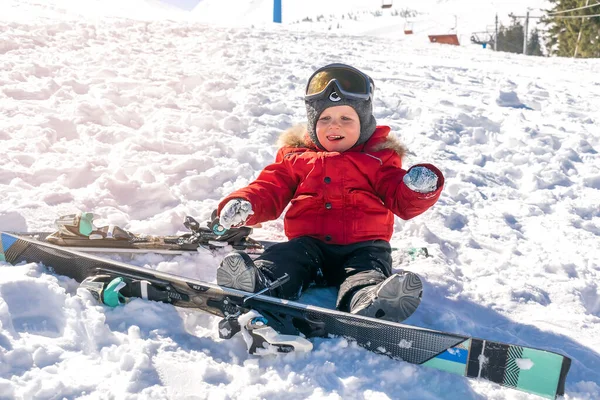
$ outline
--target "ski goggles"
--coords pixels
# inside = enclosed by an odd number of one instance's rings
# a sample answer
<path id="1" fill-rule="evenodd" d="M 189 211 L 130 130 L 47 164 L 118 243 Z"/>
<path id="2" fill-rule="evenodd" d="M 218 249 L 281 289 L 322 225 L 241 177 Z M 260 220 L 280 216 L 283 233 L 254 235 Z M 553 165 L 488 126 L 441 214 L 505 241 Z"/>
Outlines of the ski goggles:
<path id="1" fill-rule="evenodd" d="M 347 99 L 366 100 L 372 99 L 375 87 L 372 79 L 367 75 L 355 68 L 344 64 L 331 64 L 319 69 L 309 78 L 305 94 L 305 100 L 309 100 L 318 99 L 326 96 L 331 85 L 335 85 L 339 91 L 339 95 Z"/>

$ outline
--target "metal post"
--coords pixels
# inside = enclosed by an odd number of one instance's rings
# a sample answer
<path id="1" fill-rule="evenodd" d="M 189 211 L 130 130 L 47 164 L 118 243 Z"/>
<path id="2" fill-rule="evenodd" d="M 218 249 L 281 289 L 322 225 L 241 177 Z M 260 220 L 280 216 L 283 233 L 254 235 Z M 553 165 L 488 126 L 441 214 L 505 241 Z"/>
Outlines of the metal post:
<path id="1" fill-rule="evenodd" d="M 276 23 L 282 23 L 282 0 L 274 0 L 273 17 L 273 22 Z"/>
<path id="2" fill-rule="evenodd" d="M 524 55 L 527 55 L 527 47 L 528 31 L 529 15 L 529 11 L 527 11 L 525 19 L 524 32 L 523 52 Z"/>
<path id="3" fill-rule="evenodd" d="M 497 51 L 498 45 L 498 15 L 496 12 L 495 23 L 495 32 L 494 47 L 494 51 Z"/>
<path id="4" fill-rule="evenodd" d="M 574 53 L 574 56 L 572 57 L 576 58 L 577 57 L 579 45 L 582 34 L 584 20 L 585 19 L 581 18 L 581 23 L 580 30 L 578 36 Z M 589 0 L 586 0 L 586 8 L 589 4 Z"/>

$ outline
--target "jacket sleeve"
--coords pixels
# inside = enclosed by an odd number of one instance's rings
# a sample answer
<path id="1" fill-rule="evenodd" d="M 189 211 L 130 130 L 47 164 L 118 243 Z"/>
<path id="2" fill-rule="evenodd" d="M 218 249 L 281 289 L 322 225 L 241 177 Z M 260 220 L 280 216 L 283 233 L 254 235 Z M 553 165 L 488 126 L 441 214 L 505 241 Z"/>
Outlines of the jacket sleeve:
<path id="1" fill-rule="evenodd" d="M 245 199 L 251 203 L 254 214 L 250 216 L 246 222 L 246 225 L 253 225 L 262 222 L 275 219 L 281 214 L 294 195 L 298 183 L 285 162 L 283 150 L 281 148 L 277 154 L 275 162 L 264 168 L 256 179 L 247 186 L 231 193 L 219 203 L 217 212 L 219 216 L 222 209 L 227 202 L 233 199 Z"/>
<path id="2" fill-rule="evenodd" d="M 435 191 L 428 193 L 418 193 L 408 188 L 403 181 L 404 176 L 409 172 L 401 168 L 401 158 L 394 152 L 392 155 L 382 158 L 382 165 L 376 175 L 375 182 L 375 189 L 386 206 L 397 216 L 405 220 L 410 219 L 421 214 L 435 204 L 440 196 L 444 183 L 444 177 L 440 170 L 431 164 L 418 164 L 411 167 L 423 166 L 428 168 L 436 174 L 438 178 L 438 185 Z"/>

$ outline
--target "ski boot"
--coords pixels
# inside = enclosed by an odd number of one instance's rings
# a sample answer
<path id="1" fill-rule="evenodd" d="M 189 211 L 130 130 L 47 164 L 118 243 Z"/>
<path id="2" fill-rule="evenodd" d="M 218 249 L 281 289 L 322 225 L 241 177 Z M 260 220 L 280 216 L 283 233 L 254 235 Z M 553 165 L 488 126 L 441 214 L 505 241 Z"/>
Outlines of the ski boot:
<path id="1" fill-rule="evenodd" d="M 255 293 L 271 285 L 269 281 L 246 253 L 242 251 L 233 251 L 225 256 L 217 270 L 217 284 L 223 286 L 248 292 Z"/>
<path id="2" fill-rule="evenodd" d="M 401 322 L 414 313 L 420 303 L 422 295 L 422 283 L 418 275 L 407 271 L 400 273 L 394 274 L 379 284 L 365 287 L 357 291 L 352 297 L 350 303 L 350 312 L 354 314 L 397 322 Z"/>

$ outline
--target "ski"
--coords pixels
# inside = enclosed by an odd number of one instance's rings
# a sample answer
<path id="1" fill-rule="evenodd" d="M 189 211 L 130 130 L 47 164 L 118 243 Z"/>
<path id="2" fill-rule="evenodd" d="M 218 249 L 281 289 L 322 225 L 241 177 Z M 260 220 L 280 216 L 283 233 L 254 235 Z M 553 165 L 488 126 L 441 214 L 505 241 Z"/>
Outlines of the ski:
<path id="1" fill-rule="evenodd" d="M 112 287 L 128 287 L 130 296 L 169 303 L 181 307 L 197 309 L 222 318 L 219 332 L 222 337 L 231 337 L 241 330 L 240 317 L 254 311 L 258 314 L 243 324 L 259 345 L 272 339 L 278 352 L 285 352 L 296 346 L 307 349 L 311 347 L 304 342 L 291 340 L 291 336 L 302 335 L 307 338 L 336 336 L 348 338 L 368 350 L 410 363 L 422 365 L 471 378 L 483 379 L 505 386 L 551 399 L 564 394 L 565 380 L 572 360 L 560 354 L 536 348 L 514 345 L 375 319 L 223 287 L 213 284 L 123 263 L 68 249 L 49 243 L 8 233 L 0 233 L 0 259 L 14 265 L 23 262 L 41 263 L 55 273 L 67 276 L 79 282 L 96 283 L 96 296 L 106 297 L 104 291 Z M 114 294 L 109 300 L 117 304 L 121 301 Z"/>
<path id="2" fill-rule="evenodd" d="M 230 246 L 237 250 L 242 250 L 252 252 L 260 252 L 276 242 L 264 241 L 260 242 L 249 237 L 253 230 L 249 227 L 234 228 L 226 231 L 220 228 L 216 215 L 208 222 L 206 227 L 202 227 L 193 217 L 187 216 L 184 221 L 184 225 L 190 232 L 179 235 L 163 236 L 134 233 L 114 225 L 96 227 L 93 222 L 95 216 L 91 213 L 81 212 L 80 213 L 61 216 L 55 223 L 57 230 L 53 232 L 10 232 L 20 236 L 46 242 L 69 249 L 74 249 L 82 252 L 99 253 L 136 253 L 183 254 L 196 251 L 201 248 L 212 250 Z"/>
<path id="3" fill-rule="evenodd" d="M 94 227 L 92 213 L 81 212 L 81 213 L 62 216 L 55 221 L 57 230 L 53 232 L 9 232 L 16 235 L 50 243 L 69 249 L 87 253 L 105 254 L 109 253 L 124 254 L 153 253 L 167 255 L 178 255 L 195 252 L 200 248 L 211 250 L 217 250 L 229 246 L 236 250 L 242 250 L 250 254 L 256 255 L 261 253 L 267 248 L 280 242 L 275 241 L 257 240 L 250 237 L 254 229 L 250 227 L 242 227 L 225 230 L 220 226 L 215 211 L 204 227 L 191 216 L 186 217 L 183 224 L 190 232 L 181 235 L 163 236 L 134 233 L 113 225 Z M 413 260 L 419 257 L 430 257 L 427 247 L 408 247 L 402 250 L 405 257 Z"/>

